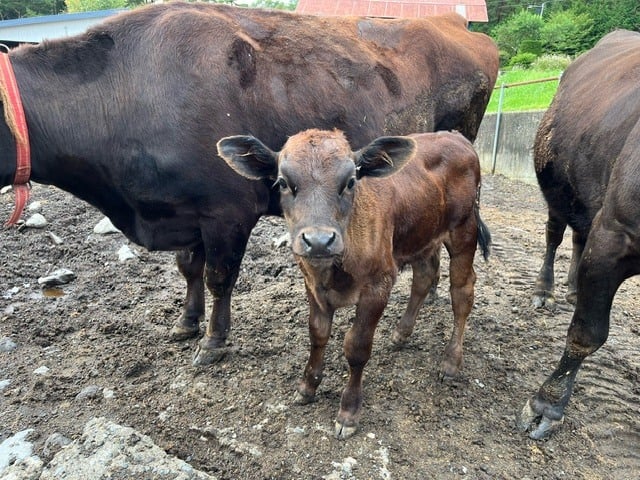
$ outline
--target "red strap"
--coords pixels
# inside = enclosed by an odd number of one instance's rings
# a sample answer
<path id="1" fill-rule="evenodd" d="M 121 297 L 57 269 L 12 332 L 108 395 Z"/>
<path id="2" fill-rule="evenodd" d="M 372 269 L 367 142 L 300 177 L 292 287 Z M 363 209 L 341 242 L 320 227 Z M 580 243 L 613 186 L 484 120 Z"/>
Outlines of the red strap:
<path id="1" fill-rule="evenodd" d="M 26 119 L 17 84 L 8 54 L 0 53 L 0 92 L 4 106 L 6 121 L 15 138 L 17 151 L 16 156 L 16 171 L 13 188 L 16 202 L 13 214 L 6 225 L 13 225 L 18 221 L 29 197 L 29 180 L 31 171 L 30 158 L 30 147 Z"/>

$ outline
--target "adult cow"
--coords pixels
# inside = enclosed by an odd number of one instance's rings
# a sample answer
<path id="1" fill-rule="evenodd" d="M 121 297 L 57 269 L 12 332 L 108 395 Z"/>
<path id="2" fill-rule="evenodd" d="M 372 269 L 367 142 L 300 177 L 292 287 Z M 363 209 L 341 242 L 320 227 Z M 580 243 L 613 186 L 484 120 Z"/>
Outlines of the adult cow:
<path id="1" fill-rule="evenodd" d="M 538 179 L 549 208 L 549 220 L 547 226 L 547 252 L 541 278 L 552 281 L 553 277 L 545 273 L 553 269 L 553 253 L 560 242 L 567 223 L 574 231 L 574 270 L 577 274 L 576 307 L 568 332 L 565 351 L 557 367 L 522 411 L 520 421 L 521 429 L 531 429 L 530 437 L 540 438 L 549 434 L 562 419 L 573 388 L 575 377 L 584 359 L 603 345 L 608 336 L 610 310 L 615 293 L 624 280 L 640 272 L 640 78 L 640 32 L 617 31 L 607 35 L 592 49 L 573 62 L 563 75 L 555 98 L 541 121 L 534 144 L 535 162 Z M 542 288 L 548 293 L 552 291 L 550 283 Z"/>
<path id="2" fill-rule="evenodd" d="M 178 250 L 176 264 L 188 283 L 184 310 L 171 333 L 177 340 L 196 336 L 205 311 L 204 282 L 213 296 L 211 316 L 193 363 L 210 363 L 222 357 L 230 325 L 231 294 L 251 230 L 263 214 L 280 214 L 277 192 L 268 181 L 250 181 L 235 174 L 220 158 L 214 158 L 216 140 L 236 132 L 257 135 L 273 148 L 279 148 L 289 135 L 309 126 L 345 129 L 354 145 L 362 145 L 378 134 L 455 128 L 474 139 L 497 74 L 497 49 L 488 37 L 467 31 L 464 19 L 456 15 L 414 20 L 389 20 L 366 18 L 323 18 L 290 13 L 198 3 L 173 3 L 147 6 L 118 15 L 80 35 L 13 50 L 8 54 L 24 107 L 31 151 L 31 180 L 60 187 L 102 210 L 129 239 L 151 250 Z M 22 136 L 15 128 L 13 109 L 5 94 L 4 108 L 10 123 L 0 122 L 0 184 L 25 183 L 24 167 L 16 177 L 16 139 Z M 20 199 L 24 199 L 25 187 L 16 187 Z"/>
<path id="3" fill-rule="evenodd" d="M 473 304 L 475 277 L 473 264 L 477 242 L 488 257 L 490 236 L 479 215 L 480 170 L 478 157 L 470 142 L 457 132 L 424 133 L 407 137 L 381 137 L 354 153 L 342 132 L 312 129 L 291 136 L 280 152 L 274 152 L 253 136 L 224 137 L 218 144 L 219 155 L 241 174 L 253 179 L 267 179 L 280 187 L 282 209 L 289 228 L 294 256 L 303 273 L 310 308 L 309 321 L 311 351 L 298 392 L 299 402 L 312 402 L 323 375 L 323 360 L 335 309 L 356 304 L 355 319 L 344 340 L 344 350 L 350 371 L 335 426 L 336 437 L 343 439 L 355 434 L 362 403 L 362 374 L 371 352 L 375 329 L 388 300 L 399 269 L 408 264 L 412 265 L 413 279 L 408 306 L 392 336 L 394 343 L 404 343 L 413 330 L 419 310 L 439 273 L 439 253 L 444 243 L 450 256 L 450 290 L 454 319 L 453 333 L 444 353 L 441 372 L 446 376 L 456 376 L 462 364 L 464 328 Z"/>

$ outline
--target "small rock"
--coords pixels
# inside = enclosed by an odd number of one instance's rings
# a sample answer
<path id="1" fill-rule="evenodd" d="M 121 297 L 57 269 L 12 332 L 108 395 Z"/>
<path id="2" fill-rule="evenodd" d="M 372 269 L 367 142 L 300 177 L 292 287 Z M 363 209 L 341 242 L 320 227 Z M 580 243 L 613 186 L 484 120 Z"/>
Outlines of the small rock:
<path id="1" fill-rule="evenodd" d="M 42 228 L 46 227 L 48 223 L 44 216 L 38 213 L 36 213 L 27 219 L 25 223 L 26 226 L 32 228 Z"/>
<path id="2" fill-rule="evenodd" d="M 9 186 L 5 186 L 1 188 L 0 189 L 0 194 L 6 194 L 13 190 L 11 185 L 7 185 Z"/>
<path id="3" fill-rule="evenodd" d="M 93 399 L 98 397 L 100 390 L 101 392 L 101 387 L 95 385 L 91 385 L 82 389 L 81 392 L 76 395 L 75 399 L 80 400 Z"/>
<path id="4" fill-rule="evenodd" d="M 123 245 L 118 251 L 118 257 L 120 262 L 124 262 L 130 259 L 136 258 L 137 256 L 134 251 L 131 250 L 127 245 Z"/>
<path id="5" fill-rule="evenodd" d="M 28 429 L 19 432 L 0 443 L 0 477 L 5 478 L 3 472 L 11 465 L 31 456 L 33 451 L 33 444 L 26 439 L 35 431 L 32 429 Z"/>
<path id="6" fill-rule="evenodd" d="M 290 241 L 290 237 L 289 233 L 286 233 L 278 237 L 273 240 L 273 244 L 275 248 L 279 248 L 283 246 L 287 246 L 288 245 Z"/>
<path id="7" fill-rule="evenodd" d="M 38 278 L 38 284 L 44 287 L 49 287 L 66 284 L 77 278 L 74 272 L 70 270 L 65 268 L 61 268 L 52 272 L 47 276 Z"/>
<path id="8" fill-rule="evenodd" d="M 9 289 L 3 294 L 3 298 L 8 299 L 12 298 L 12 296 L 20 291 L 20 288 L 16 286 Z"/>
<path id="9" fill-rule="evenodd" d="M 102 393 L 104 399 L 110 399 L 114 398 L 115 395 L 113 390 L 105 388 Z"/>
<path id="10" fill-rule="evenodd" d="M 47 375 L 50 369 L 48 367 L 44 366 L 41 366 L 39 367 L 33 371 L 34 374 L 39 375 Z"/>
<path id="11" fill-rule="evenodd" d="M 30 203 L 27 209 L 28 211 L 32 212 L 36 212 L 40 210 L 41 210 L 42 205 L 40 201 L 35 201 L 31 203 Z"/>
<path id="12" fill-rule="evenodd" d="M 95 234 L 103 234 L 120 233 L 120 230 L 116 228 L 108 217 L 104 217 L 101 221 L 96 224 L 93 230 Z"/>
<path id="13" fill-rule="evenodd" d="M 54 433 L 46 439 L 43 450 L 44 457 L 50 458 L 62 449 L 62 448 L 71 443 L 70 439 L 59 433 Z"/>
<path id="14" fill-rule="evenodd" d="M 61 245 L 63 242 L 62 238 L 61 238 L 54 233 L 52 232 L 47 232 L 47 234 L 51 240 L 55 245 Z"/>
<path id="15" fill-rule="evenodd" d="M 1 338 L 0 339 L 0 352 L 5 353 L 11 352 L 17 348 L 17 344 L 11 339 L 8 337 L 3 337 Z"/>
<path id="16" fill-rule="evenodd" d="M 0 380 L 0 392 L 2 392 L 6 387 L 10 385 L 11 381 L 8 379 L 3 379 L 5 380 Z"/>

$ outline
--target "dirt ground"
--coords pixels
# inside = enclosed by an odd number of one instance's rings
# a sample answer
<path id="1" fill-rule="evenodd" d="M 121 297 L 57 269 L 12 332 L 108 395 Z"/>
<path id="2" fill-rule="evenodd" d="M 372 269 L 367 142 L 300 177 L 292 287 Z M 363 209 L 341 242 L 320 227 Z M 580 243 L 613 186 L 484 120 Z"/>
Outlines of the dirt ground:
<path id="1" fill-rule="evenodd" d="M 169 342 L 169 330 L 181 310 L 185 288 L 170 252 L 146 252 L 119 235 L 94 235 L 93 226 L 103 217 L 97 210 L 52 187 L 34 186 L 33 197 L 50 223 L 46 229 L 0 230 L 0 337 L 10 337 L 18 347 L 0 355 L 0 379 L 12 382 L 0 394 L 0 440 L 27 428 L 37 429 L 36 453 L 47 459 L 42 444 L 54 431 L 76 439 L 89 419 L 98 415 L 148 434 L 162 449 L 221 479 L 450 479 L 625 479 L 638 478 L 640 470 L 640 331 L 637 278 L 625 282 L 614 301 L 609 342 L 582 367 L 563 428 L 547 441 L 534 441 L 515 429 L 514 415 L 551 371 L 560 357 L 572 309 L 563 299 L 570 249 L 569 234 L 560 250 L 557 271 L 559 310 L 553 313 L 531 307 L 531 292 L 543 253 L 546 212 L 537 187 L 486 174 L 484 178 L 481 214 L 494 235 L 493 252 L 487 264 L 477 255 L 476 299 L 465 338 L 465 363 L 460 378 L 442 383 L 438 378 L 438 364 L 452 327 L 446 258 L 437 301 L 423 308 L 414 333 L 405 349 L 393 349 L 389 337 L 407 302 L 411 270 L 403 272 L 377 331 L 371 360 L 365 370 L 365 401 L 359 434 L 343 442 L 332 438 L 333 424 L 347 372 L 341 344 L 354 310 L 342 310 L 336 318 L 316 403 L 299 407 L 291 401 L 308 354 L 307 309 L 301 277 L 287 246 L 275 247 L 272 241 L 285 232 L 282 219 L 266 218 L 258 224 L 251 239 L 234 296 L 230 354 L 220 363 L 200 369 L 190 365 L 196 341 Z M 62 267 L 75 271 L 77 279 L 62 288 L 62 297 L 45 297 L 36 279 Z M 74 397 L 91 384 L 114 394 L 81 400 Z M 125 243 L 140 255 L 122 264 L 116 252 Z M 0 196 L 2 222 L 10 216 L 13 196 Z M 54 245 L 47 232 L 61 236 L 63 245 Z M 47 375 L 35 375 L 34 370 L 44 365 L 50 369 Z"/>

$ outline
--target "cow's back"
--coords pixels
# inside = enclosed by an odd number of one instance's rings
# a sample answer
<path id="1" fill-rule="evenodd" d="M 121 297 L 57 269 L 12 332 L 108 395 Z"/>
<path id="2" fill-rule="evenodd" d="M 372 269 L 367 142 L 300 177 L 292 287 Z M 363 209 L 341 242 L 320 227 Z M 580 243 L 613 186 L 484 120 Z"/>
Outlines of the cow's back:
<path id="1" fill-rule="evenodd" d="M 144 88 L 154 88 L 154 78 L 163 78 L 164 94 L 177 94 L 194 109 L 194 118 L 203 110 L 220 119 L 217 137 L 241 133 L 249 133 L 264 140 L 274 148 L 279 148 L 288 136 L 307 128 L 338 128 L 345 131 L 354 147 L 360 147 L 377 135 L 455 129 L 474 140 L 497 74 L 497 50 L 489 37 L 468 31 L 465 19 L 455 14 L 431 19 L 381 19 L 358 17 L 319 17 L 274 10 L 242 9 L 221 5 L 176 3 L 166 5 L 152 5 L 142 9 L 144 14 L 129 15 L 130 23 L 115 18 L 100 27 L 100 32 L 109 32 L 117 44 L 120 37 L 127 47 L 119 52 L 125 62 L 136 63 L 139 79 L 132 79 L 132 86 L 144 99 Z M 196 98 L 178 88 L 187 83 Z"/>
<path id="2" fill-rule="evenodd" d="M 612 170 L 629 134 L 640 120 L 640 33 L 625 31 L 616 31 L 606 36 L 591 50 L 581 56 L 569 66 L 563 75 L 554 100 L 541 121 L 534 144 L 535 169 L 541 189 L 550 207 L 562 215 L 573 229 L 586 234 L 596 213 L 600 209 Z"/>

